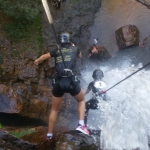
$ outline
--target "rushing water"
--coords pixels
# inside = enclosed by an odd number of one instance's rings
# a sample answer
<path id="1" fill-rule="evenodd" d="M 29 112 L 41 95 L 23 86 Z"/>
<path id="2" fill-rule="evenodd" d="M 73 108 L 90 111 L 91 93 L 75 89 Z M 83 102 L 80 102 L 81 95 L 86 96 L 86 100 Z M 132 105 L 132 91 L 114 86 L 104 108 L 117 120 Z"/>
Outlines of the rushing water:
<path id="1" fill-rule="evenodd" d="M 90 71 L 83 72 L 83 77 L 86 82 L 92 81 L 92 77 L 89 77 L 94 69 L 94 67 L 97 68 L 101 68 L 104 72 L 105 77 L 104 78 L 107 84 L 107 88 L 109 88 L 135 71 L 144 65 L 150 62 L 150 19 L 150 9 L 135 0 L 102 0 L 102 6 L 100 10 L 96 15 L 94 24 L 91 28 L 91 38 L 88 42 L 92 43 L 94 38 L 98 38 L 98 45 L 105 46 L 111 54 L 113 58 L 108 61 L 96 66 L 91 64 L 91 65 L 89 69 Z M 107 94 L 111 99 L 107 101 L 100 100 L 99 109 L 97 110 L 90 110 L 88 120 L 88 127 L 102 130 L 101 135 L 101 147 L 105 150 L 124 150 L 122 149 L 131 150 L 137 148 L 141 150 L 148 150 L 148 135 L 150 135 L 150 92 L 150 65 L 132 76 L 107 92 Z M 148 40 L 144 48 L 136 47 L 124 50 L 119 52 L 116 42 L 115 35 L 115 31 L 122 26 L 132 24 L 137 26 L 140 32 L 140 40 L 147 36 Z M 89 93 L 86 97 L 87 100 L 89 100 L 91 96 Z"/>

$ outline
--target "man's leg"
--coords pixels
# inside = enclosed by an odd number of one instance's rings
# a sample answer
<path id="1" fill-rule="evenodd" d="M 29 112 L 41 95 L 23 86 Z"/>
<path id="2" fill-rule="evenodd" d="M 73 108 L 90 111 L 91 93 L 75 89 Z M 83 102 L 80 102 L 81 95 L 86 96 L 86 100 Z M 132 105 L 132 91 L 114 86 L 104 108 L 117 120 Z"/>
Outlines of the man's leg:
<path id="1" fill-rule="evenodd" d="M 48 133 L 52 133 L 53 131 L 54 126 L 57 119 L 57 117 L 60 106 L 62 98 L 63 97 L 58 97 L 52 96 L 52 106 L 49 116 L 49 122 L 48 129 Z"/>
<path id="2" fill-rule="evenodd" d="M 85 99 L 84 94 L 82 88 L 80 92 L 78 92 L 80 93 L 73 97 L 77 100 L 78 104 L 78 112 L 79 120 L 84 120 L 85 112 Z"/>
<path id="3" fill-rule="evenodd" d="M 78 104 L 78 110 L 79 124 L 78 128 L 75 130 L 77 130 L 85 134 L 89 134 L 89 132 L 86 128 L 85 124 L 84 124 L 85 110 L 85 99 L 83 90 L 80 90 L 79 94 L 78 94 L 75 96 L 73 97 L 77 100 Z"/>

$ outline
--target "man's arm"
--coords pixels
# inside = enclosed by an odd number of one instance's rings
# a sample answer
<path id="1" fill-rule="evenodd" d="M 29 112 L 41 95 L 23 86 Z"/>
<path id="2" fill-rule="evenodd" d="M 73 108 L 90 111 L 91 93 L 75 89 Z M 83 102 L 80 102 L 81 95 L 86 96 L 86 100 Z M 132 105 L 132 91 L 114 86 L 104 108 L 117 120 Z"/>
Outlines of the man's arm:
<path id="1" fill-rule="evenodd" d="M 34 64 L 37 65 L 41 62 L 45 60 L 50 58 L 51 57 L 50 53 L 46 53 L 48 54 L 44 54 L 39 57 L 39 58 L 34 61 Z"/>
<path id="2" fill-rule="evenodd" d="M 87 94 L 91 91 L 93 83 L 94 82 L 90 82 L 87 88 L 87 89 L 84 94 L 86 95 Z"/>

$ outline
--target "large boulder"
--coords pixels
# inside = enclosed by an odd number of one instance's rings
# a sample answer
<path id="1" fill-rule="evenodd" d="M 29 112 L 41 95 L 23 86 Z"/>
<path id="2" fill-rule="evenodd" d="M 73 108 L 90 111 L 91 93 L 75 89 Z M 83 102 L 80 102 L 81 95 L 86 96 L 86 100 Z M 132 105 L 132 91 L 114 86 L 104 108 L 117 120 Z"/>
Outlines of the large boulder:
<path id="1" fill-rule="evenodd" d="M 124 26 L 115 31 L 116 38 L 119 50 L 120 50 L 131 47 L 136 46 L 140 45 L 139 44 L 139 32 L 138 28 L 134 25 L 127 25 L 125 26 Z"/>
<path id="2" fill-rule="evenodd" d="M 48 87 L 49 83 L 48 84 L 47 76 L 51 77 L 54 72 L 54 67 L 49 64 L 49 60 L 44 62 L 38 66 L 34 65 L 34 61 L 37 57 L 35 53 L 32 53 L 28 52 L 17 58 L 4 58 L 1 67 L 3 71 L 0 77 L 0 112 L 5 113 L 17 113 L 24 116 L 32 118 L 41 119 L 47 122 L 50 108 L 51 108 L 51 98 L 52 94 L 51 91 L 51 87 Z"/>
<path id="3" fill-rule="evenodd" d="M 31 84 L 28 85 L 20 83 L 17 83 L 12 86 L 8 86 L 3 84 L 0 84 L 0 112 L 7 113 L 18 113 L 18 114 L 32 118 L 40 119 L 46 121 L 48 120 L 49 111 L 51 107 L 51 89 L 48 88 L 43 86 L 38 86 Z"/>

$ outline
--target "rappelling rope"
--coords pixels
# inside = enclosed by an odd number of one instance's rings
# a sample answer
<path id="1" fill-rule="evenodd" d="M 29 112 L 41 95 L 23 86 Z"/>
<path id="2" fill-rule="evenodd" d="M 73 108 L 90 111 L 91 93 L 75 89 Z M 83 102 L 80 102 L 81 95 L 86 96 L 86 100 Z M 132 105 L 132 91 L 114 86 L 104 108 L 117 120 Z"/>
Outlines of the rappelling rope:
<path id="1" fill-rule="evenodd" d="M 58 48 L 61 55 L 64 66 L 66 68 L 65 62 L 60 48 L 60 43 L 56 34 L 55 28 L 54 28 L 52 16 L 50 12 L 49 6 L 48 5 L 47 0 L 42 0 L 42 3 L 46 13 L 48 20 L 48 21 L 51 26 L 54 33 L 55 38 L 57 43 Z"/>

